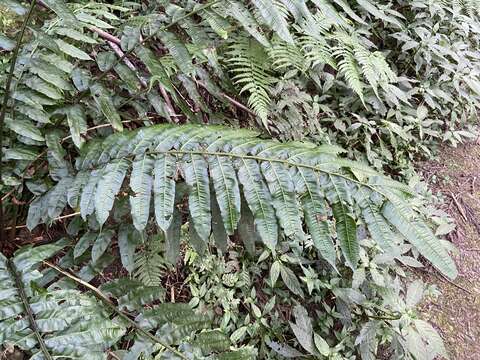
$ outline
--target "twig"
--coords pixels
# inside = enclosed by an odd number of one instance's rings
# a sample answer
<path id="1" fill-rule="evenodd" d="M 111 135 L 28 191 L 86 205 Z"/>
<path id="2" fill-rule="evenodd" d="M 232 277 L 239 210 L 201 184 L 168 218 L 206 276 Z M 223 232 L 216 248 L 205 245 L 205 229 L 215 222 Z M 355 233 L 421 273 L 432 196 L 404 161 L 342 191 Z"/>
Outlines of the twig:
<path id="1" fill-rule="evenodd" d="M 449 279 L 444 275 L 440 273 L 435 273 L 437 277 L 438 277 L 461 290 L 462 290 L 469 294 L 474 296 L 478 296 L 478 294 L 474 294 L 473 292 L 462 286 L 458 284 L 457 284 Z"/>
<path id="2" fill-rule="evenodd" d="M 132 320 L 128 314 L 118 309 L 112 302 L 109 297 L 104 294 L 97 288 L 85 281 L 47 261 L 43 261 L 43 264 L 53 269 L 81 285 L 90 290 L 113 311 L 126 321 L 139 332 L 143 335 L 147 337 L 151 340 L 161 345 L 176 355 L 183 359 L 187 360 L 188 358 L 176 349 L 167 344 L 163 341 L 157 337 L 139 327 L 137 323 L 133 320 Z"/>
<path id="3" fill-rule="evenodd" d="M 124 63 L 135 73 L 141 83 L 143 88 L 147 88 L 148 86 L 146 81 L 139 74 L 138 70 L 135 66 L 126 56 L 126 55 L 119 46 L 121 44 L 121 40 L 117 37 L 107 32 L 93 26 L 88 29 L 97 33 L 102 37 L 107 40 L 107 42 L 120 59 L 123 59 Z M 175 112 L 169 96 L 165 90 L 163 86 L 159 85 L 160 92 L 166 103 L 167 109 L 170 115 L 170 116 L 174 117 L 174 121 L 176 120 L 175 117 L 177 116 Z"/>
<path id="4" fill-rule="evenodd" d="M 234 105 L 246 112 L 254 116 L 256 116 L 255 112 L 243 104 L 239 102 L 233 98 L 228 95 L 224 93 L 221 93 L 219 94 Z M 201 87 L 207 90 L 208 90 L 207 86 L 201 82 L 197 81 L 196 83 Z"/>
<path id="5" fill-rule="evenodd" d="M 3 168 L 2 165 L 3 131 L 4 122 L 7 110 L 8 102 L 10 98 L 11 84 L 13 79 L 15 67 L 21 43 L 25 33 L 26 28 L 29 22 L 34 9 L 36 4 L 36 0 L 32 0 L 27 16 L 23 22 L 21 30 L 18 36 L 16 44 L 11 61 L 9 72 L 6 82 L 5 87 L 2 107 L 0 115 L 0 179 L 1 177 Z M 3 198 L 0 202 L 0 247 L 5 243 L 5 236 L 3 232 L 4 223 L 3 212 Z"/>
<path id="6" fill-rule="evenodd" d="M 53 360 L 53 358 L 50 354 L 42 338 L 35 320 L 34 316 L 23 287 L 23 283 L 21 279 L 21 276 L 17 270 L 14 262 L 10 258 L 7 262 L 9 269 L 15 280 L 16 286 L 21 299 L 30 322 L 30 326 L 36 337 L 39 344 L 41 350 L 46 360 Z"/>
<path id="7" fill-rule="evenodd" d="M 468 223 L 469 222 L 465 212 L 463 208 L 459 203 L 455 195 L 451 192 L 450 191 L 450 195 L 452 198 L 459 211 L 466 223 Z"/>
<path id="8" fill-rule="evenodd" d="M 52 219 L 52 221 L 56 221 L 72 217 L 79 215 L 80 215 L 80 212 L 77 212 L 73 213 L 65 215 Z M 25 228 L 28 226 L 25 224 L 23 225 L 21 225 L 15 226 L 15 229 Z M 6 230 L 10 230 L 13 228 L 11 227 L 7 227 L 3 229 Z"/>

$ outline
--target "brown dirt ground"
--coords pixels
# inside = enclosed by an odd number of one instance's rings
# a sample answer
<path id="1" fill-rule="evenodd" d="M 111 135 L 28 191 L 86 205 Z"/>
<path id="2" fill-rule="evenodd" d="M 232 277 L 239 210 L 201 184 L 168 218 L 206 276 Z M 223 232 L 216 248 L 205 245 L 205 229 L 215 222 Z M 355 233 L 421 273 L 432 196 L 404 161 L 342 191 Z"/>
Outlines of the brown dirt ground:
<path id="1" fill-rule="evenodd" d="M 422 308 L 423 316 L 430 320 L 440 331 L 452 360 L 480 360 L 480 145 L 470 144 L 455 149 L 451 148 L 444 148 L 441 152 L 438 160 L 426 162 L 420 166 L 421 171 L 435 193 L 441 193 L 446 198 L 442 209 L 456 220 L 457 227 L 448 237 L 458 249 L 458 253 L 455 258 L 459 272 L 458 278 L 453 282 L 449 282 L 439 277 L 431 274 L 422 276 L 429 284 L 436 284 L 443 295 L 424 304 Z"/>

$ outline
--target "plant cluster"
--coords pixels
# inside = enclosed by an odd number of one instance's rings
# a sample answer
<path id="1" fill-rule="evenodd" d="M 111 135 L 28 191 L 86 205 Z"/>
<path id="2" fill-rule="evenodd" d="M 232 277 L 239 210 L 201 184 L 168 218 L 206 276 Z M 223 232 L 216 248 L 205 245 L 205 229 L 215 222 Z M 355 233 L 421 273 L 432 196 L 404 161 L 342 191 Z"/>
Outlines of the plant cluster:
<path id="1" fill-rule="evenodd" d="M 301 357 L 344 359 L 388 357 L 414 359 L 446 356 L 440 337 L 429 324 L 417 318 L 414 309 L 425 289 L 418 281 L 405 287 L 402 266 L 421 267 L 423 258 L 452 280 L 457 274 L 448 243 L 437 238 L 425 216 L 434 214 L 414 190 L 391 177 L 410 174 L 413 157 L 432 153 L 434 143 L 444 141 L 455 145 L 472 134 L 480 100 L 480 14 L 473 0 L 372 1 L 368 0 L 248 0 L 121 2 L 43 0 L 26 6 L 13 0 L 0 0 L 0 4 L 25 20 L 16 40 L 1 35 L 0 46 L 6 55 L 0 78 L 6 101 L 2 109 L 1 199 L 8 229 L 2 236 L 1 251 L 11 251 L 17 223 L 25 219 L 28 229 L 65 220 L 69 241 L 19 250 L 13 259 L 0 258 L 0 278 L 7 280 L 0 304 L 0 328 L 8 351 L 14 345 L 36 358 L 63 357 L 92 358 L 80 342 L 68 343 L 75 333 L 100 359 L 110 354 L 122 359 L 195 358 L 221 359 Z M 179 289 L 167 284 L 170 275 L 177 270 L 185 274 L 182 286 L 190 304 L 172 304 Z M 118 263 L 125 269 L 112 281 L 104 282 L 104 271 Z M 440 215 L 433 218 L 440 236 L 453 226 Z M 82 319 L 71 314 L 71 306 L 92 315 Z M 100 297 L 100 303 L 83 290 Z M 44 260 L 55 255 L 55 264 Z"/>

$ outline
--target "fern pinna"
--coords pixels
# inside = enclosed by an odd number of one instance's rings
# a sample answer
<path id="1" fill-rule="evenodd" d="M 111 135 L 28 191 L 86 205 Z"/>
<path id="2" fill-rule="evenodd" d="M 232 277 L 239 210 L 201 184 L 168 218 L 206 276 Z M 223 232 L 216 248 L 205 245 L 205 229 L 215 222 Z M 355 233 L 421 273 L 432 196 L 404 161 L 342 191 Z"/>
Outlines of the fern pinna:
<path id="1" fill-rule="evenodd" d="M 347 264 L 354 269 L 359 261 L 358 227 L 365 225 L 371 236 L 382 249 L 390 250 L 398 245 L 400 234 L 437 268 L 451 279 L 458 273 L 451 258 L 409 202 L 411 194 L 408 188 L 380 174 L 361 163 L 347 160 L 338 156 L 339 148 L 298 142 L 284 143 L 262 139 L 253 131 L 214 126 L 187 125 L 183 126 L 158 125 L 132 131 L 124 131 L 88 144 L 76 160 L 76 173 L 69 173 L 44 195 L 36 198 L 30 207 L 27 224 L 31 229 L 41 222 L 50 222 L 63 212 L 67 203 L 86 220 L 93 215 L 101 228 L 106 223 L 117 197 L 129 197 L 132 221 L 137 231 L 143 231 L 154 216 L 159 229 L 166 233 L 182 222 L 173 218 L 180 216 L 175 204 L 181 202 L 182 198 L 175 200 L 176 189 L 181 184 L 187 186 L 189 214 L 192 222 L 191 230 L 201 242 L 207 243 L 212 232 L 215 238 L 224 238 L 236 232 L 241 214 L 248 210 L 253 216 L 254 228 L 263 243 L 274 252 L 279 239 L 283 237 L 304 241 L 308 233 L 324 259 L 335 268 L 337 243 Z M 129 173 L 129 187 L 123 185 Z"/>

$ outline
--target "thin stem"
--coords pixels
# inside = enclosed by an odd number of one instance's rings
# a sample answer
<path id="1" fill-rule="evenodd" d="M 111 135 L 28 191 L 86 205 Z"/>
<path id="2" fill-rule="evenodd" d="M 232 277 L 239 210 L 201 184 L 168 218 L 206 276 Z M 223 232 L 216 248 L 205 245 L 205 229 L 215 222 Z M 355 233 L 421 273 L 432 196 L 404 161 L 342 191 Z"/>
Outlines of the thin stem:
<path id="1" fill-rule="evenodd" d="M 41 350 L 44 355 L 45 359 L 49 360 L 53 360 L 53 358 L 50 354 L 42 338 L 37 325 L 31 308 L 29 304 L 28 299 L 25 293 L 20 273 L 18 272 L 14 263 L 10 258 L 7 263 L 9 268 L 10 273 L 12 274 L 15 280 L 16 286 L 21 299 L 30 322 L 30 326 L 36 337 L 39 344 Z"/>
<path id="2" fill-rule="evenodd" d="M 85 281 L 47 261 L 43 261 L 43 264 L 53 269 L 81 285 L 91 290 L 95 295 L 98 298 L 113 311 L 138 331 L 138 332 L 147 337 L 154 342 L 161 345 L 176 355 L 183 359 L 187 360 L 188 358 L 183 354 L 176 349 L 167 344 L 163 341 L 149 332 L 144 330 L 133 320 L 132 320 L 128 314 L 118 309 L 112 302 L 109 297 L 104 294 L 97 288 Z"/>
<path id="3" fill-rule="evenodd" d="M 16 44 L 13 55 L 11 61 L 10 68 L 5 87 L 5 92 L 4 94 L 2 107 L 0 115 L 0 179 L 3 171 L 2 163 L 3 141 L 3 132 L 4 122 L 7 110 L 8 102 L 10 98 L 11 83 L 13 79 L 15 67 L 19 51 L 27 26 L 29 22 L 35 6 L 37 0 L 32 0 L 27 16 L 23 22 L 21 30 L 18 36 Z M 6 240 L 6 236 L 3 232 L 4 225 L 3 202 L 0 198 L 0 246 L 3 246 Z"/>
<path id="4" fill-rule="evenodd" d="M 138 43 L 131 49 L 127 51 L 120 57 L 108 68 L 98 76 L 95 79 L 95 81 L 99 81 L 106 77 L 109 72 L 119 63 L 123 61 L 126 57 L 135 51 L 139 45 L 142 45 L 155 37 L 159 32 L 164 31 L 172 27 L 181 21 L 201 11 L 209 8 L 220 2 L 222 0 L 214 0 L 197 8 L 171 22 L 167 25 L 159 28 L 150 35 Z M 88 94 L 89 90 L 85 90 L 79 94 L 76 98 L 77 103 L 81 100 Z"/>

